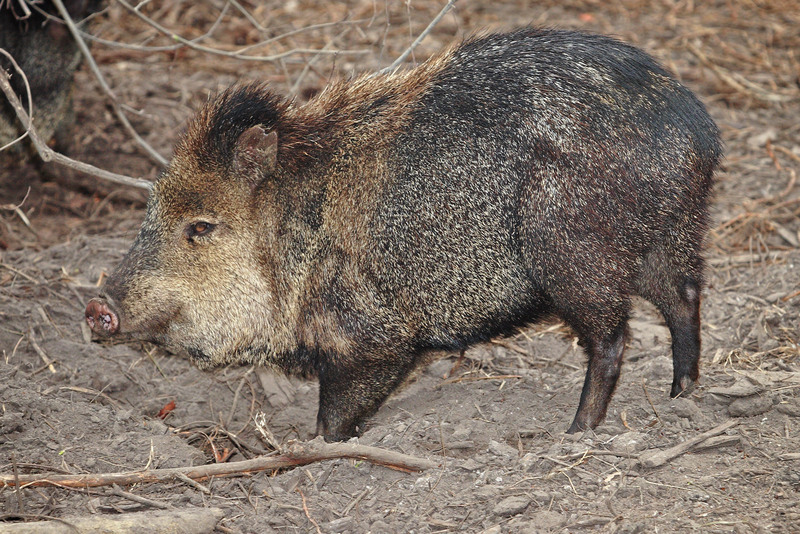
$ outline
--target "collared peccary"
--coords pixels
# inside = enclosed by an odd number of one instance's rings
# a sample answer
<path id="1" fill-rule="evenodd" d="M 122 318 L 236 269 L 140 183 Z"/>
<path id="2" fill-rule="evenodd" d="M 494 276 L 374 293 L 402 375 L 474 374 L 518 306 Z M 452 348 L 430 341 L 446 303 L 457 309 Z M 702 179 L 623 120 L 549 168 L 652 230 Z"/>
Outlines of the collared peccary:
<path id="1" fill-rule="evenodd" d="M 0 1 L 0 47 L 11 55 L 26 75 L 32 95 L 34 123 L 41 138 L 46 141 L 50 140 L 60 128 L 70 126 L 73 121 L 71 103 L 74 73 L 81 61 L 81 55 L 77 45 L 64 24 L 48 17 L 61 18 L 52 2 L 30 2 L 29 13 L 23 12 L 24 1 L 12 0 L 8 2 Z M 0 147 L 10 142 L 24 132 L 13 109 L 0 92 Z M 100 9 L 101 0 L 63 0 L 64 7 L 76 21 Z M 11 74 L 10 84 L 28 110 L 27 93 L 23 79 L 6 57 L 0 54 L 0 67 Z M 16 159 L 23 153 L 19 143 L 14 149 Z"/>
<path id="2" fill-rule="evenodd" d="M 527 28 L 507 33 L 474 37 L 411 70 L 333 84 L 306 105 L 285 102 L 259 84 L 234 86 L 208 103 L 190 123 L 168 169 L 155 185 L 141 229 L 129 252 L 85 311 L 90 327 L 100 335 L 127 334 L 186 351 L 201 368 L 236 362 L 262 364 L 319 377 L 320 387 L 317 431 L 330 440 L 344 439 L 363 429 L 363 423 L 432 350 L 455 350 L 511 332 L 547 315 L 559 316 L 575 330 L 588 352 L 588 369 L 577 414 L 568 432 L 591 428 L 603 420 L 620 371 L 632 295 L 641 295 L 660 308 L 672 333 L 674 372 L 671 396 L 681 394 L 697 380 L 700 345 L 699 309 L 703 267 L 701 248 L 707 229 L 707 205 L 721 151 L 718 130 L 698 100 L 644 52 L 610 38 L 566 31 Z"/>

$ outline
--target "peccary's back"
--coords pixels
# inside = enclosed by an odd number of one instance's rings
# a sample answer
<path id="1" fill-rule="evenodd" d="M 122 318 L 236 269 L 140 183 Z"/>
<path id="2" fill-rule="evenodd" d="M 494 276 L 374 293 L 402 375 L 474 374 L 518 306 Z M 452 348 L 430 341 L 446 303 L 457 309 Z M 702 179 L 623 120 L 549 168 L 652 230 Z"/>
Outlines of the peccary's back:
<path id="1" fill-rule="evenodd" d="M 388 158 L 390 181 L 371 222 L 375 243 L 370 243 L 371 269 L 377 287 L 390 304 L 414 319 L 421 333 L 428 331 L 431 345 L 454 346 L 491 336 L 550 310 L 550 285 L 571 268 L 589 286 L 607 281 L 630 293 L 638 263 L 651 248 L 661 246 L 678 227 L 682 233 L 689 218 L 697 228 L 684 237 L 687 247 L 699 248 L 705 226 L 707 200 L 721 151 L 716 127 L 700 102 L 645 53 L 610 38 L 562 31 L 527 29 L 472 40 L 455 49 L 432 78 L 429 87 L 413 105 Z"/>

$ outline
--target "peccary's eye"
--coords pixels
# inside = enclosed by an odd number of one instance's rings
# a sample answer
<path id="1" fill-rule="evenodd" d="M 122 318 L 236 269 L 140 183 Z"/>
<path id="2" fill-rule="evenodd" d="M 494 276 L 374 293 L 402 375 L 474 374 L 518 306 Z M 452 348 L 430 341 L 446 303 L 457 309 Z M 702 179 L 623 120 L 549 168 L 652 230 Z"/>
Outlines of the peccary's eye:
<path id="1" fill-rule="evenodd" d="M 203 221 L 196 221 L 188 225 L 185 231 L 187 238 L 191 239 L 195 237 L 198 237 L 207 235 L 214 229 L 215 225 L 211 223 Z"/>

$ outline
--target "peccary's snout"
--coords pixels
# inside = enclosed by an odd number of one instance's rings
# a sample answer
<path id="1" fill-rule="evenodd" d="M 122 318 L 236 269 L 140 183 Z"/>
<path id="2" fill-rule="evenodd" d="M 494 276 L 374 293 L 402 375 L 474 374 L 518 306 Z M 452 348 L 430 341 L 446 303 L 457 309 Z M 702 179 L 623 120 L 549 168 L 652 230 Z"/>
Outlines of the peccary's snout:
<path id="1" fill-rule="evenodd" d="M 115 334 L 119 328 L 119 319 L 118 315 L 112 308 L 108 301 L 104 298 L 93 298 L 88 302 L 85 313 L 87 323 L 93 332 L 100 335 L 107 336 Z"/>

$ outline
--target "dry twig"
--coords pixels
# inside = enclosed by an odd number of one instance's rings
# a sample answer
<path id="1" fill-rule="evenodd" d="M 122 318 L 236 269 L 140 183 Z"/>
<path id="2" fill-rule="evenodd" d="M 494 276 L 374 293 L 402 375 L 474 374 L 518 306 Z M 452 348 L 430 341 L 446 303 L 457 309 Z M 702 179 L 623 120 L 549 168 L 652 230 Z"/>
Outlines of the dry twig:
<path id="1" fill-rule="evenodd" d="M 0 54 L 1 54 L 8 58 L 14 68 L 20 75 L 25 86 L 28 105 L 28 115 L 32 120 L 33 115 L 32 96 L 29 82 L 27 77 L 19 65 L 15 60 L 12 55 L 0 47 Z M 23 139 L 29 135 L 29 131 L 26 130 L 24 133 L 0 148 L 0 151 L 4 150 L 23 140 Z"/>
<path id="2" fill-rule="evenodd" d="M 144 140 L 135 130 L 128 120 L 117 99 L 113 92 L 106 82 L 87 46 L 81 37 L 77 28 L 61 0 L 52 0 L 62 18 L 64 23 L 68 28 L 91 70 L 97 79 L 106 95 L 110 98 L 114 111 L 124 127 L 136 141 L 152 159 L 163 166 L 167 165 L 168 161 Z"/>
<path id="3" fill-rule="evenodd" d="M 315 527 L 318 534 L 322 534 L 321 530 L 318 523 L 312 518 L 308 510 L 306 498 L 302 491 L 297 487 L 296 490 L 300 495 L 302 500 L 302 504 L 303 510 L 306 516 L 309 520 Z"/>
<path id="4" fill-rule="evenodd" d="M 33 328 L 30 328 L 28 332 L 28 338 L 31 344 L 35 351 L 40 357 L 43 361 L 51 373 L 55 374 L 56 370 L 53 362 L 44 351 L 38 344 L 35 339 L 33 331 Z"/>
<path id="5" fill-rule="evenodd" d="M 448 0 L 447 4 L 442 9 L 419 36 L 414 41 L 392 64 L 372 75 L 373 76 L 389 73 L 397 68 L 416 48 L 440 21 L 444 16 L 448 12 L 454 7 L 457 0 Z"/>
<path id="6" fill-rule="evenodd" d="M 20 478 L 15 454 L 12 450 L 11 456 L 13 475 L 12 475 L 15 483 L 16 489 L 15 493 L 17 498 L 17 506 L 19 514 L 24 515 L 25 513 L 22 494 L 20 490 Z"/>
<path id="7" fill-rule="evenodd" d="M 124 491 L 118 485 L 114 484 L 112 487 L 111 493 L 116 496 L 130 500 L 137 503 L 161 509 L 170 509 L 174 508 L 172 505 L 150 499 Z"/>
<path id="8" fill-rule="evenodd" d="M 657 420 L 661 427 L 665 426 L 664 425 L 658 413 L 658 412 L 649 395 L 649 393 L 646 387 L 646 379 L 642 378 L 642 388 L 644 392 L 646 398 Z"/>
<path id="9" fill-rule="evenodd" d="M 41 159 L 46 162 L 52 161 L 64 166 L 116 183 L 132 186 L 148 190 L 152 188 L 152 182 L 139 178 L 135 178 L 110 172 L 96 167 L 92 165 L 71 159 L 51 149 L 39 136 L 33 124 L 13 90 L 9 82 L 9 74 L 0 68 L 0 88 L 6 96 L 14 109 L 20 121 L 26 129 Z"/>
<path id="10" fill-rule="evenodd" d="M 675 458 L 685 453 L 697 445 L 711 438 L 719 435 L 738 424 L 737 420 L 730 420 L 706 432 L 700 434 L 668 449 L 656 451 L 645 451 L 639 456 L 639 460 L 642 466 L 648 468 L 660 467 Z"/>
<path id="11" fill-rule="evenodd" d="M 175 41 L 190 48 L 198 51 L 240 60 L 268 62 L 273 62 L 294 55 L 307 53 L 318 54 L 363 54 L 367 52 L 359 50 L 326 50 L 304 49 L 293 49 L 280 53 L 267 56 L 254 56 L 242 54 L 241 51 L 226 51 L 202 45 L 194 40 L 190 40 L 176 34 L 152 19 L 143 14 L 138 8 L 131 5 L 124 0 L 117 0 L 117 2 L 130 12 L 147 24 L 166 36 Z M 253 48 L 250 45 L 247 49 Z"/>
<path id="12" fill-rule="evenodd" d="M 798 95 L 785 94 L 769 91 L 751 82 L 740 75 L 732 73 L 721 67 L 713 63 L 700 49 L 690 43 L 686 43 L 686 47 L 699 61 L 714 72 L 720 80 L 724 82 L 736 91 L 761 101 L 772 102 L 786 102 L 798 99 Z"/>
<path id="13" fill-rule="evenodd" d="M 176 473 L 175 478 L 177 480 L 179 480 L 203 493 L 207 495 L 211 495 L 211 490 L 207 487 L 194 480 L 183 473 Z"/>
<path id="14" fill-rule="evenodd" d="M 509 379 L 522 379 L 525 377 L 521 375 L 489 375 L 485 376 L 463 376 L 452 379 L 444 380 L 435 386 L 437 387 L 462 382 L 475 381 L 498 380 L 503 381 Z"/>
<path id="15" fill-rule="evenodd" d="M 29 275 L 4 263 L 0 263 L 0 267 L 4 268 L 26 279 L 34 284 L 38 284 L 41 283 Z"/>
<path id="16" fill-rule="evenodd" d="M 81 488 L 106 486 L 115 484 L 125 485 L 172 480 L 182 475 L 194 480 L 203 480 L 217 476 L 233 476 L 297 466 L 337 458 L 350 458 L 366 461 L 404 472 L 415 472 L 438 467 L 437 462 L 375 447 L 349 443 L 327 443 L 319 437 L 309 442 L 296 442 L 289 446 L 283 454 L 274 456 L 260 457 L 245 461 L 176 468 L 147 470 L 117 473 L 81 474 L 47 474 L 21 475 L 17 478 L 12 475 L 0 475 L 0 487 L 52 486 Z"/>

